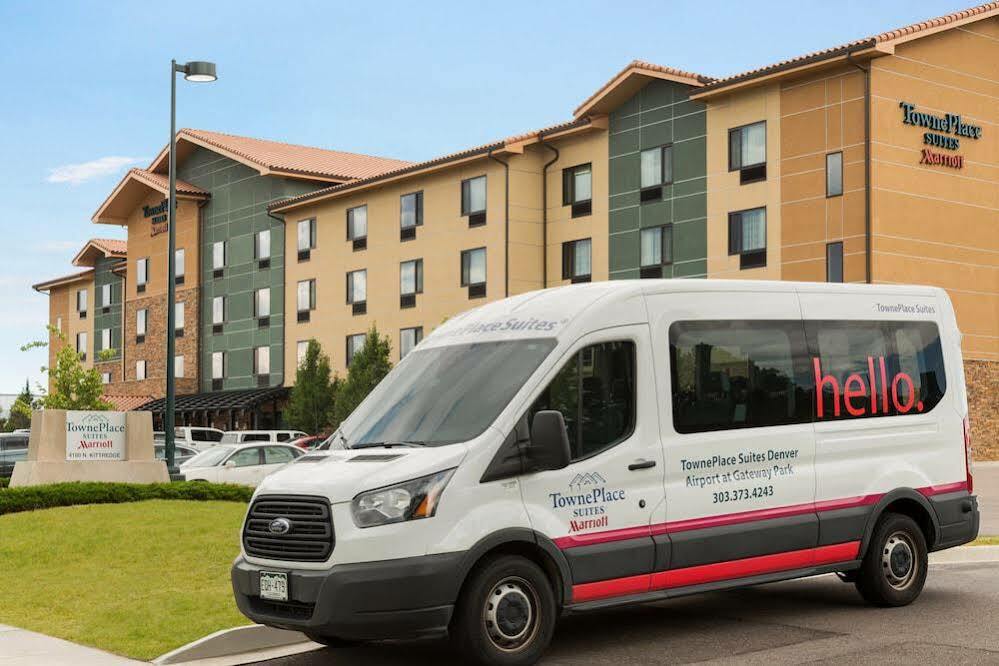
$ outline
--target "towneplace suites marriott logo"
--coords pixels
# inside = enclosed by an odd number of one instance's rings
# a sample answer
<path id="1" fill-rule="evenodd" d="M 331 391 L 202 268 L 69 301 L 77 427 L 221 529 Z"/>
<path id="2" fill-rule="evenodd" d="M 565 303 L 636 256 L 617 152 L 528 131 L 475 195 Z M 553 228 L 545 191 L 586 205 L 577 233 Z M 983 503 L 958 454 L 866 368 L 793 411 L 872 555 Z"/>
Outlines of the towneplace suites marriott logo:
<path id="1" fill-rule="evenodd" d="M 126 427 L 123 412 L 84 412 L 68 411 L 66 420 L 67 460 L 124 460 L 124 443 Z"/>
<path id="2" fill-rule="evenodd" d="M 608 489 L 604 477 L 596 472 L 578 474 L 569 482 L 569 493 L 555 492 L 548 494 L 554 510 L 570 510 L 569 530 L 572 534 L 580 531 L 608 527 L 607 505 L 625 500 L 625 489 Z"/>
<path id="3" fill-rule="evenodd" d="M 916 110 L 916 105 L 902 100 L 898 105 L 902 110 L 902 120 L 903 124 L 930 129 L 922 135 L 924 145 L 954 151 L 960 149 L 960 138 L 981 139 L 983 127 L 965 122 L 960 114 L 949 113 L 938 115 Z M 945 166 L 958 169 L 964 167 L 964 156 L 937 152 L 929 148 L 922 148 L 920 164 Z"/>

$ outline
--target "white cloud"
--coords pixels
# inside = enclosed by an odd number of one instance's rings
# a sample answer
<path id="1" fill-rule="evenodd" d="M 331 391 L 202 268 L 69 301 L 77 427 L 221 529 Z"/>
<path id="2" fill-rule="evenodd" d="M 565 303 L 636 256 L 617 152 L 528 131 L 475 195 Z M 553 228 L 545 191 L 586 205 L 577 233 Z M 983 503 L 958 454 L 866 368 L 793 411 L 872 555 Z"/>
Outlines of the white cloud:
<path id="1" fill-rule="evenodd" d="M 142 162 L 142 158 L 119 156 L 107 156 L 92 161 L 76 164 L 63 165 L 50 169 L 47 181 L 53 183 L 69 183 L 77 185 L 87 181 L 116 173 L 126 166 Z"/>

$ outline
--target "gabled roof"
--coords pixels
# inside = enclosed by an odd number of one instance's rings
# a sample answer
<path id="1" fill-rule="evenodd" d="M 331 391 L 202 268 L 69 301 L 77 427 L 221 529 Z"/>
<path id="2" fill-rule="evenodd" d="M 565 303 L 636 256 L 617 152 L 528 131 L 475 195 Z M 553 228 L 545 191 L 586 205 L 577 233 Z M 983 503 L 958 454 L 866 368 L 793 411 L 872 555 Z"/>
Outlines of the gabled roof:
<path id="1" fill-rule="evenodd" d="M 524 147 L 542 140 L 590 128 L 599 129 L 606 129 L 608 119 L 604 116 L 580 118 L 453 153 L 403 167 L 367 178 L 336 185 L 272 203 L 267 209 L 272 212 L 286 212 L 307 204 L 348 194 L 361 189 L 416 175 L 420 175 L 450 167 L 463 162 L 488 156 L 523 152 Z"/>
<path id="2" fill-rule="evenodd" d="M 101 397 L 112 404 L 116 411 L 130 411 L 135 410 L 154 399 L 154 396 L 140 395 L 125 395 L 105 394 Z"/>
<path id="3" fill-rule="evenodd" d="M 573 112 L 577 118 L 587 113 L 608 113 L 633 95 L 650 81 L 654 79 L 668 80 L 695 87 L 700 87 L 713 81 L 712 77 L 680 70 L 639 60 L 634 60 L 626 66 L 616 75 L 588 98 Z"/>
<path id="4" fill-rule="evenodd" d="M 125 240 L 94 238 L 88 241 L 72 260 L 73 265 L 93 267 L 98 258 L 125 258 L 127 251 L 127 244 Z"/>
<path id="5" fill-rule="evenodd" d="M 811 68 L 827 66 L 854 57 L 869 58 L 893 54 L 896 45 L 969 23 L 999 15 L 999 0 L 885 32 L 830 48 L 799 56 L 763 67 L 719 79 L 705 86 L 691 95 L 692 99 L 703 99 L 739 88 L 755 85 L 781 77 L 792 75 Z"/>
<path id="6" fill-rule="evenodd" d="M 168 176 L 136 168 L 131 168 L 92 217 L 92 222 L 123 225 L 128 216 L 151 191 L 157 192 L 166 197 L 169 189 Z M 181 180 L 176 180 L 177 199 L 207 199 L 211 195 L 203 189 Z"/>
<path id="7" fill-rule="evenodd" d="M 52 279 L 32 285 L 32 288 L 36 291 L 44 293 L 49 291 L 53 288 L 92 279 L 94 271 L 92 268 L 86 270 Z"/>
<path id="8" fill-rule="evenodd" d="M 343 182 L 366 177 L 408 165 L 406 161 L 394 159 L 292 144 L 204 130 L 184 128 L 179 131 L 176 138 L 178 163 L 196 147 L 202 147 L 240 162 L 255 169 L 262 175 L 272 175 L 331 182 Z M 157 173 L 167 173 L 169 149 L 167 145 L 154 160 L 147 170 Z"/>

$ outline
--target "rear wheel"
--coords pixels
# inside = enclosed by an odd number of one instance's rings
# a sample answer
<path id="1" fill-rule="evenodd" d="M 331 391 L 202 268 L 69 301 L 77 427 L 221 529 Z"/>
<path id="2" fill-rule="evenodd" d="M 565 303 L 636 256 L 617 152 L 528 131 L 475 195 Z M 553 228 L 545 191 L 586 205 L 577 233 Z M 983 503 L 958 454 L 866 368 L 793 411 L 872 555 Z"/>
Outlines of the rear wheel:
<path id="1" fill-rule="evenodd" d="M 541 568 L 533 562 L 520 556 L 507 555 L 488 560 L 478 567 L 470 577 L 459 599 L 452 622 L 451 639 L 468 660 L 474 663 L 501 666 L 526 666 L 537 662 L 550 642 L 555 626 L 557 606 L 550 582 Z"/>
<path id="2" fill-rule="evenodd" d="M 861 566 L 857 573 L 856 587 L 867 602 L 881 606 L 904 606 L 915 600 L 921 592 L 926 579 L 928 562 L 926 541 L 921 529 L 911 517 L 887 512 L 878 522 Z"/>

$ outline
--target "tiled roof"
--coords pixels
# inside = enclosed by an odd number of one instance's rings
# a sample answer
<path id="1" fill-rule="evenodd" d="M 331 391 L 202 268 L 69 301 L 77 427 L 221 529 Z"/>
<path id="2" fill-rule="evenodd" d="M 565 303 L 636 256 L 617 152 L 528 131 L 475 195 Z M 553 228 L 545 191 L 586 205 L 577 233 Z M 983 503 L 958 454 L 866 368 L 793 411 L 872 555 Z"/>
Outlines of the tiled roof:
<path id="1" fill-rule="evenodd" d="M 33 285 L 32 288 L 36 291 L 43 292 L 60 285 L 74 282 L 91 276 L 95 271 L 91 268 L 86 270 L 47 280 Z"/>
<path id="2" fill-rule="evenodd" d="M 127 252 L 127 244 L 126 240 L 96 238 L 89 241 L 89 242 L 109 255 L 125 255 Z"/>
<path id="3" fill-rule="evenodd" d="M 344 180 L 364 178 L 408 165 L 407 161 L 260 139 L 204 130 L 184 128 L 178 132 L 178 139 L 187 138 L 242 159 L 262 169 L 275 172 Z M 160 171 L 168 149 L 164 149 L 151 165 L 150 170 Z"/>
<path id="4" fill-rule="evenodd" d="M 156 189 L 165 193 L 169 187 L 169 180 L 168 175 L 156 173 L 148 170 L 136 168 L 131 168 L 126 176 L 131 176 L 144 183 Z M 203 196 L 207 196 L 210 194 L 201 188 L 182 180 L 176 179 L 175 184 L 178 195 Z"/>
<path id="5" fill-rule="evenodd" d="M 275 202 L 269 206 L 269 210 L 275 210 L 317 199 L 321 199 L 334 194 L 384 180 L 428 169 L 466 158 L 488 153 L 510 145 L 590 124 L 591 120 L 585 117 L 549 126 L 541 129 L 512 136 L 505 139 L 456 152 L 421 162 L 409 164 L 407 166 L 366 178 L 332 186 L 294 197 Z"/>
<path id="6" fill-rule="evenodd" d="M 999 0 L 892 30 L 873 36 L 856 40 L 837 46 L 799 56 L 759 68 L 715 80 L 694 94 L 703 93 L 725 87 L 729 85 L 800 65 L 840 55 L 862 48 L 871 48 L 901 39 L 914 38 L 929 30 L 944 28 L 952 24 L 985 17 L 990 14 L 999 13 Z"/>
<path id="7" fill-rule="evenodd" d="M 103 394 L 103 399 L 111 403 L 116 411 L 128 411 L 135 410 L 154 399 L 153 396 L 131 395 L 123 395 Z"/>
<path id="8" fill-rule="evenodd" d="M 663 74 L 667 77 L 679 80 L 695 86 L 701 86 L 712 82 L 716 79 L 712 77 L 640 60 L 633 60 L 579 105 L 574 113 L 578 114 L 586 109 L 595 100 L 605 94 L 631 72 L 638 73 L 642 72 Z"/>

